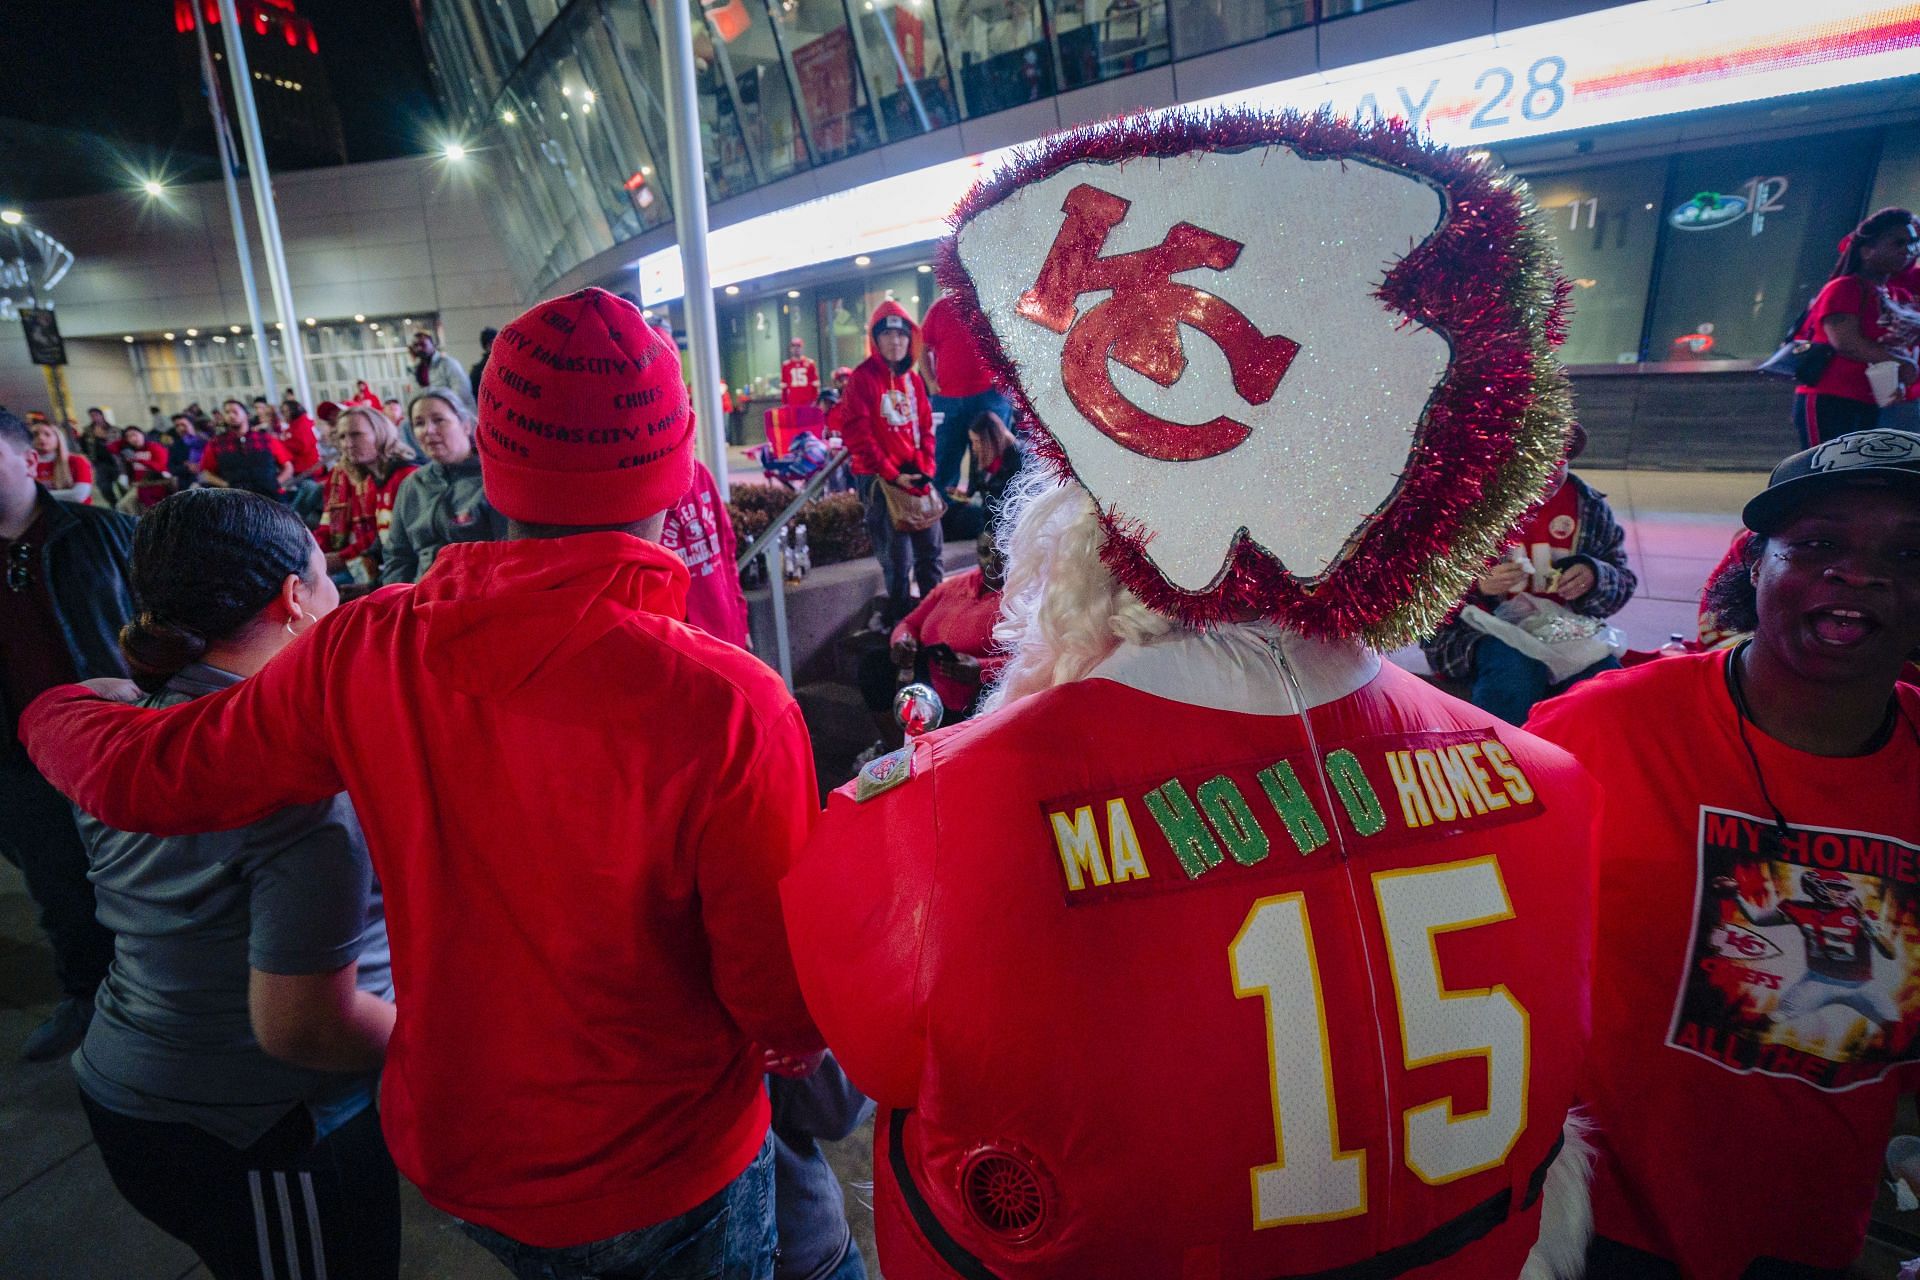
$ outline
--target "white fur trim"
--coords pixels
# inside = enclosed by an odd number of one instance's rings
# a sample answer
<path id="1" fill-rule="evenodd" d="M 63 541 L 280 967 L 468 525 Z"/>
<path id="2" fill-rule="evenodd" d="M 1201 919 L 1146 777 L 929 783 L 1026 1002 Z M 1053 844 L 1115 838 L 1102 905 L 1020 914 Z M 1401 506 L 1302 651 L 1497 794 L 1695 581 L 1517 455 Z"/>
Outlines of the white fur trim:
<path id="1" fill-rule="evenodd" d="M 1577 1280 L 1584 1275 L 1587 1249 L 1593 1233 L 1593 1217 L 1589 1183 L 1596 1150 L 1588 1137 L 1593 1123 L 1577 1110 L 1568 1113 L 1563 1128 L 1564 1145 L 1546 1175 L 1542 1196 L 1539 1236 L 1519 1280 Z"/>

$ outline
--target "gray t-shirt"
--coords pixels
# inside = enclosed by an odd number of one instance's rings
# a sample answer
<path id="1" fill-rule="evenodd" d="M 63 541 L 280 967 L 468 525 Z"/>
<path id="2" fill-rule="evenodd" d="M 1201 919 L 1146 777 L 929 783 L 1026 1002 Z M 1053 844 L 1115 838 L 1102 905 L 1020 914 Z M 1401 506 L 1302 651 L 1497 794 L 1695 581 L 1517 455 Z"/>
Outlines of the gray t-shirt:
<path id="1" fill-rule="evenodd" d="M 329 974 L 358 959 L 358 987 L 391 999 L 390 960 L 381 900 L 355 813 L 343 793 L 328 801 L 285 809 L 244 828 L 198 836 L 162 837 L 112 830 L 84 813 L 78 815 L 102 924 L 115 935 L 115 957 L 96 998 L 97 1014 L 73 1062 L 81 1087 L 99 1104 L 139 1119 L 193 1124 L 239 1148 L 250 1146 L 297 1104 L 314 1111 L 317 1129 L 369 1091 L 365 1077 L 306 1070 L 267 1056 L 254 1040 L 248 1009 L 249 968 L 284 975 Z M 238 676 L 199 663 L 178 674 L 148 705 L 172 705 L 238 683 Z M 154 786 L 220 787 L 220 779 L 184 768 L 179 780 L 156 779 Z"/>

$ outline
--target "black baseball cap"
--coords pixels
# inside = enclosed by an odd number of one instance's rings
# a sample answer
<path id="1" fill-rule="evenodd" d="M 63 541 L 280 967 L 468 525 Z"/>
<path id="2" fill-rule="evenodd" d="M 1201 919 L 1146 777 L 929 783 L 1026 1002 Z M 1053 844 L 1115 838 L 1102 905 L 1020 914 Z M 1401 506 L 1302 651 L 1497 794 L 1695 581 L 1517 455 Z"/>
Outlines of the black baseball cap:
<path id="1" fill-rule="evenodd" d="M 896 313 L 890 313 L 881 317 L 874 325 L 872 331 L 875 335 L 888 331 L 897 331 L 912 334 L 912 325 L 905 317 Z"/>
<path id="2" fill-rule="evenodd" d="M 1864 482 L 1903 489 L 1920 502 L 1920 434 L 1892 429 L 1874 429 L 1841 436 L 1788 457 L 1774 468 L 1766 488 L 1746 505 L 1742 513 L 1745 526 L 1763 536 L 1776 532 L 1806 500 L 1835 489 Z"/>

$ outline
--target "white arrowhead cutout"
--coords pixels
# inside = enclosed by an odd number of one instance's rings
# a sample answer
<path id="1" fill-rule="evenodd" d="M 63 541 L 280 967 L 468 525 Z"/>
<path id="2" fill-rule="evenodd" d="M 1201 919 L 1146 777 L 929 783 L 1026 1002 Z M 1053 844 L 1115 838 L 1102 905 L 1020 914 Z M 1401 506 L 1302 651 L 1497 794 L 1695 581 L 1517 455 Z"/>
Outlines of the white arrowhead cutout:
<path id="1" fill-rule="evenodd" d="M 1149 531 L 1145 553 L 1171 584 L 1200 592 L 1217 582 L 1241 528 L 1299 579 L 1317 580 L 1396 489 L 1426 403 L 1451 359 L 1445 338 L 1387 309 L 1372 293 L 1395 263 L 1439 227 L 1444 209 L 1439 191 L 1426 180 L 1358 160 L 1307 160 L 1282 146 L 1075 165 L 1021 189 L 971 219 L 957 234 L 958 257 L 1004 350 L 1015 365 L 1028 400 L 1096 500 Z M 1181 328 L 1187 368 L 1167 389 L 1110 360 L 1115 386 L 1137 406 L 1174 423 L 1199 423 L 1225 413 L 1252 428 L 1244 443 L 1210 459 L 1165 463 L 1128 451 L 1103 434 L 1076 409 L 1064 391 L 1060 365 L 1066 338 L 1016 312 L 1016 303 L 1035 282 L 1064 220 L 1063 199 L 1083 182 L 1131 201 L 1127 216 L 1108 236 L 1102 256 L 1153 247 L 1183 220 L 1245 245 L 1231 269 L 1183 271 L 1174 278 L 1222 297 L 1268 335 L 1285 334 L 1301 347 L 1269 402 L 1250 406 L 1232 387 L 1226 354 L 1204 334 Z M 1079 298 L 1080 314 L 1109 294 L 1091 291 Z"/>

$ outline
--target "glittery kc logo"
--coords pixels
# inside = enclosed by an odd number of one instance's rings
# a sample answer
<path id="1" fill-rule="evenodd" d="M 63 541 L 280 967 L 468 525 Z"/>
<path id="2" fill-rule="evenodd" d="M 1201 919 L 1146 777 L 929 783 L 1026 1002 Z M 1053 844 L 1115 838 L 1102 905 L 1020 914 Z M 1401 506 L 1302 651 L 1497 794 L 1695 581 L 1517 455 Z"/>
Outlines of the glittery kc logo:
<path id="1" fill-rule="evenodd" d="M 1100 257 L 1108 236 L 1126 217 L 1131 201 L 1084 183 L 1071 189 L 1062 206 L 1067 215 L 1034 285 L 1018 298 L 1017 313 L 1067 338 L 1062 355 L 1063 386 L 1071 402 L 1097 429 L 1129 451 L 1162 461 L 1195 461 L 1237 448 L 1250 434 L 1250 427 L 1224 414 L 1196 426 L 1171 422 L 1133 404 L 1115 386 L 1107 362 L 1111 358 L 1166 388 L 1176 384 L 1187 366 L 1178 327 L 1188 325 L 1217 343 L 1227 357 L 1235 390 L 1250 405 L 1270 401 L 1300 347 L 1288 337 L 1263 335 L 1243 313 L 1211 292 L 1172 280 L 1173 274 L 1201 267 L 1223 270 L 1233 265 L 1244 245 L 1186 222 L 1175 224 L 1157 247 Z M 1111 289 L 1111 295 L 1081 314 L 1076 301 L 1083 293 Z"/>

